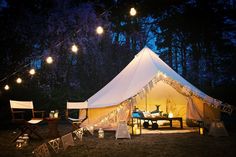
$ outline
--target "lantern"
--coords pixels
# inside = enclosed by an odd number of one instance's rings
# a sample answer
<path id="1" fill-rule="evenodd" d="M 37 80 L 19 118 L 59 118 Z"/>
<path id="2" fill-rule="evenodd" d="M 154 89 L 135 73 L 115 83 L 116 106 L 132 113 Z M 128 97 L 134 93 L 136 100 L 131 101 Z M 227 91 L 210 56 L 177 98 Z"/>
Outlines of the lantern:
<path id="1" fill-rule="evenodd" d="M 132 135 L 140 135 L 141 133 L 141 119 L 136 117 L 132 117 L 132 126 L 131 124 L 132 128 Z"/>
<path id="2" fill-rule="evenodd" d="M 173 113 L 171 111 L 168 115 L 168 118 L 173 118 Z"/>
<path id="3" fill-rule="evenodd" d="M 49 116 L 49 118 L 54 118 L 54 111 L 50 111 Z"/>
<path id="4" fill-rule="evenodd" d="M 22 139 L 18 139 L 16 142 L 16 149 L 22 149 L 23 144 L 24 140 Z"/>
<path id="5" fill-rule="evenodd" d="M 54 117 L 53 115 L 54 118 L 58 118 L 59 112 L 57 109 L 54 113 Z"/>
<path id="6" fill-rule="evenodd" d="M 200 121 L 199 124 L 199 133 L 200 135 L 204 135 L 204 125 L 203 121 Z"/>
<path id="7" fill-rule="evenodd" d="M 29 139 L 28 134 L 24 134 L 24 136 L 22 138 L 24 142 L 23 141 L 23 146 L 27 146 L 28 145 L 28 141 Z"/>
<path id="8" fill-rule="evenodd" d="M 98 132 L 98 138 L 104 138 L 104 132 L 101 127 Z"/>

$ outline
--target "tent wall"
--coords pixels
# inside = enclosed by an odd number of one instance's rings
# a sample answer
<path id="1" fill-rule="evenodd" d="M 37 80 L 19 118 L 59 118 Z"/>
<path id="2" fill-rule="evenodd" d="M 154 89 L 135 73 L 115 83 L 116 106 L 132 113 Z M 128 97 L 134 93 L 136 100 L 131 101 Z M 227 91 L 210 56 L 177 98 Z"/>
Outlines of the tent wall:
<path id="1" fill-rule="evenodd" d="M 184 121 L 187 119 L 200 120 L 204 120 L 211 121 L 220 118 L 220 112 L 206 104 L 205 104 L 204 100 L 198 97 L 194 96 L 186 96 L 182 94 L 170 85 L 165 83 L 164 81 L 159 81 L 150 89 L 142 95 L 140 94 L 135 96 L 134 99 L 135 100 L 132 106 L 127 107 L 127 101 L 115 106 L 100 108 L 88 109 L 88 119 L 84 125 L 94 125 L 99 123 L 104 117 L 113 117 L 108 120 L 97 127 L 104 127 L 102 128 L 112 129 L 116 128 L 118 121 L 122 120 L 126 120 L 131 111 L 134 106 L 138 108 L 142 111 L 152 111 L 156 110 L 156 105 L 160 105 L 160 111 L 163 111 L 163 113 L 172 113 L 176 117 L 182 117 Z M 123 105 L 123 111 L 118 114 L 114 112 L 118 110 Z M 111 112 L 113 115 L 111 116 Z"/>
<path id="2" fill-rule="evenodd" d="M 185 96 L 179 93 L 173 88 L 169 85 L 163 82 L 164 81 L 160 81 L 155 85 L 154 85 L 152 89 L 149 90 L 149 92 L 147 92 L 147 96 L 145 93 L 143 97 L 138 95 L 136 97 L 136 103 L 137 101 L 136 107 L 137 107 L 142 111 L 150 111 L 156 110 L 156 106 L 154 105 L 160 105 L 160 111 L 163 111 L 163 113 L 168 113 L 172 112 L 174 116 L 183 117 L 183 119 L 186 119 L 186 111 L 187 101 Z"/>

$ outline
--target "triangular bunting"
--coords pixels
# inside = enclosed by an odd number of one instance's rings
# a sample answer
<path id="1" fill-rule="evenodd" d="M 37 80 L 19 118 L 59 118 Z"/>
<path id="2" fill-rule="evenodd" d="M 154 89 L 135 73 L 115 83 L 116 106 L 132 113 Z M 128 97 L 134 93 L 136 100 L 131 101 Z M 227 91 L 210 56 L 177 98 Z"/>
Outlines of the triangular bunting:
<path id="1" fill-rule="evenodd" d="M 60 138 L 56 138 L 56 139 L 51 140 L 48 142 L 49 144 L 55 152 L 56 153 L 58 153 L 59 152 L 61 148 L 60 147 Z"/>
<path id="2" fill-rule="evenodd" d="M 74 141 L 72 135 L 72 133 L 68 133 L 70 134 L 67 134 L 61 137 L 61 138 L 63 145 L 65 151 L 69 146 L 74 146 Z"/>
<path id="3" fill-rule="evenodd" d="M 34 148 L 33 154 L 34 152 L 35 157 L 51 157 L 50 154 L 49 150 L 46 143 L 43 144 L 39 146 L 35 149 Z"/>

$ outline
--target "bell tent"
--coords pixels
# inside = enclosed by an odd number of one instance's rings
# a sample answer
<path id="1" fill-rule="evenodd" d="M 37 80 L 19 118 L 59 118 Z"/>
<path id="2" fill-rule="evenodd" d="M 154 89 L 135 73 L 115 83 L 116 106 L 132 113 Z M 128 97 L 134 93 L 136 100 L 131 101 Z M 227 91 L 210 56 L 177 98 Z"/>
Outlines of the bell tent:
<path id="1" fill-rule="evenodd" d="M 164 113 L 172 113 L 174 117 L 178 116 L 184 119 L 211 121 L 220 118 L 220 111 L 214 107 L 221 103 L 221 102 L 207 95 L 198 89 L 182 77 L 172 69 L 163 61 L 159 57 L 159 56 L 147 47 L 144 47 L 120 73 L 99 91 L 88 99 L 88 118 L 83 125 L 91 125 L 104 128 L 115 129 L 119 121 L 127 121 L 130 117 L 132 111 L 134 107 L 138 108 L 142 111 L 152 111 L 156 109 L 156 105 L 160 105 L 159 108 Z"/>

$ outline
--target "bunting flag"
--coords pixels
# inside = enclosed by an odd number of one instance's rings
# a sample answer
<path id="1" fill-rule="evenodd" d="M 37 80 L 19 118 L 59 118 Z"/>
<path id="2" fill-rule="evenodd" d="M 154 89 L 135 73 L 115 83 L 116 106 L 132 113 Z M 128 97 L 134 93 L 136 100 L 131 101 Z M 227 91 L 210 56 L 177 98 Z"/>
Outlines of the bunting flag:
<path id="1" fill-rule="evenodd" d="M 84 129 L 82 128 L 80 128 L 72 132 L 79 138 L 80 141 L 82 141 L 83 133 L 84 133 Z"/>
<path id="2" fill-rule="evenodd" d="M 88 130 L 91 135 L 94 135 L 94 126 L 86 126 L 86 130 Z"/>
<path id="3" fill-rule="evenodd" d="M 154 87 L 152 79 L 149 83 L 149 86 L 150 90 Z"/>
<path id="4" fill-rule="evenodd" d="M 236 108 L 228 104 L 221 104 L 220 110 L 223 112 L 225 112 L 231 115 L 233 111 L 233 110 Z"/>
<path id="5" fill-rule="evenodd" d="M 146 94 L 149 93 L 149 86 L 147 84 L 144 88 Z"/>
<path id="6" fill-rule="evenodd" d="M 56 139 L 51 140 L 48 142 L 49 144 L 55 152 L 56 153 L 57 153 L 61 150 L 60 143 L 60 138 L 56 138 Z"/>
<path id="7" fill-rule="evenodd" d="M 35 157 L 51 157 L 49 150 L 46 143 L 43 144 L 39 146 L 35 149 L 34 148 L 33 154 L 34 152 Z"/>
<path id="8" fill-rule="evenodd" d="M 69 146 L 74 146 L 74 141 L 72 135 L 72 133 L 69 133 L 61 137 L 61 138 L 63 145 L 65 151 Z"/>

